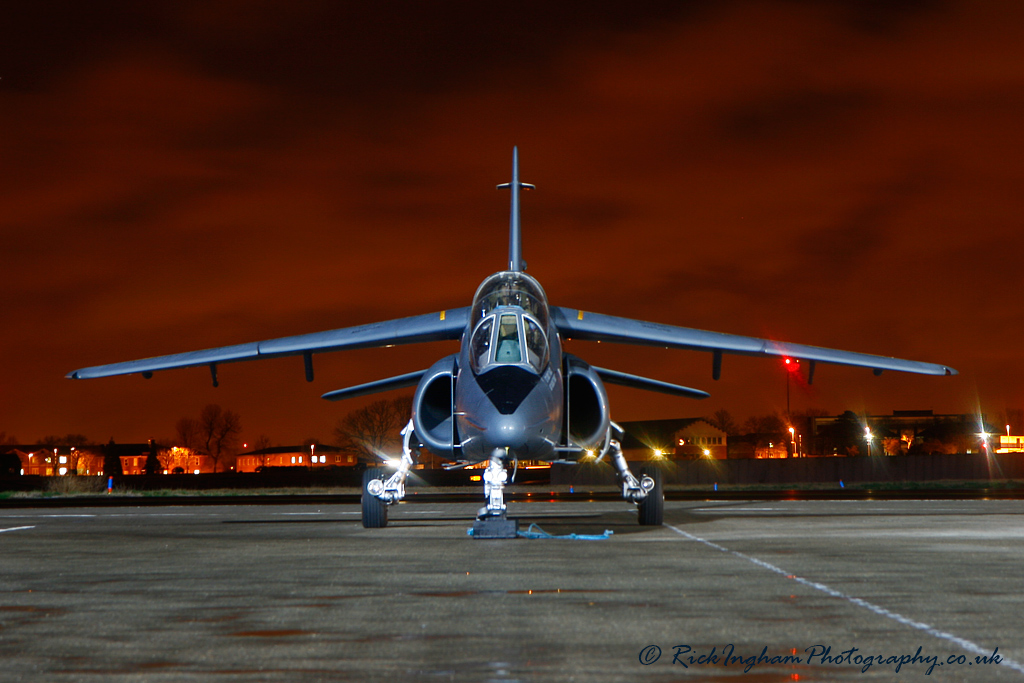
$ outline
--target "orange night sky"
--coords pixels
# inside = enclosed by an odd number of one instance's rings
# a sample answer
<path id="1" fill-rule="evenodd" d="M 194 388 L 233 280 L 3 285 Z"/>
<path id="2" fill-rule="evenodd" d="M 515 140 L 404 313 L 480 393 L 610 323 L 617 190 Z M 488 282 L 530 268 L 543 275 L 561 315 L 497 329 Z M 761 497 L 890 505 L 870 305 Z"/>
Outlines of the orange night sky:
<path id="1" fill-rule="evenodd" d="M 524 255 L 554 304 L 667 323 L 949 364 L 962 372 L 953 379 L 818 366 L 813 388 L 793 387 L 792 408 L 886 412 L 897 409 L 998 413 L 1024 405 L 1022 258 L 1024 251 L 1024 10 L 1019 2 L 548 3 L 22 3 L 4 11 L 0 56 L 0 227 L 4 267 L 0 429 L 28 443 L 48 434 L 82 433 L 95 440 L 135 441 L 172 435 L 175 422 L 214 401 L 241 414 L 245 440 L 264 434 L 281 443 L 330 438 L 337 419 L 367 401 L 329 403 L 318 398 L 326 391 L 424 368 L 457 346 L 438 344 L 315 356 L 316 381 L 304 382 L 301 357 L 221 366 L 216 390 L 205 368 L 75 383 L 63 375 L 79 367 L 328 329 L 468 305 L 478 282 L 507 262 L 508 196 L 493 187 L 509 179 L 513 144 L 520 147 L 522 178 L 539 188 L 523 198 Z M 570 342 L 567 349 L 595 364 L 704 389 L 713 395 L 702 403 L 611 387 L 614 420 L 706 415 L 725 407 L 739 420 L 785 408 L 785 376 L 772 361 L 726 356 L 721 381 L 711 380 L 711 355 Z"/>

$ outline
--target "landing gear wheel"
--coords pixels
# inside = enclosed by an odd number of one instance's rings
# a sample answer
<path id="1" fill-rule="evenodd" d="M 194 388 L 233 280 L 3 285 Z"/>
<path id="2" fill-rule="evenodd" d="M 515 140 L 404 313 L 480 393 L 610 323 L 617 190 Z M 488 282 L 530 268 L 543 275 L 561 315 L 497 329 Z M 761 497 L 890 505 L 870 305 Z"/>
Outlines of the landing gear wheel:
<path id="1" fill-rule="evenodd" d="M 641 478 L 647 476 L 654 480 L 655 486 L 642 501 L 638 502 L 638 520 L 640 525 L 647 526 L 661 526 L 663 522 L 664 501 L 663 478 L 662 470 L 658 466 L 648 465 L 640 469 Z"/>
<path id="2" fill-rule="evenodd" d="M 362 504 L 362 524 L 364 528 L 382 528 L 387 526 L 388 518 L 388 507 L 386 503 L 370 493 L 366 488 L 371 481 L 386 479 L 386 471 L 382 468 L 368 468 L 363 475 L 361 500 Z"/>

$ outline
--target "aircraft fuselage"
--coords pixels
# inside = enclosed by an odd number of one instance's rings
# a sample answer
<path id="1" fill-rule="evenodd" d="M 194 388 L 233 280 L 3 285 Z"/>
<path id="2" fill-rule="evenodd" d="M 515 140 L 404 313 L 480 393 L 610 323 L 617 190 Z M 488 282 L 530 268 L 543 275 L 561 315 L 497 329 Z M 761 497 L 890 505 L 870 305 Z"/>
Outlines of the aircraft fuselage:
<path id="1" fill-rule="evenodd" d="M 563 391 L 561 340 L 550 318 L 546 295 L 537 281 L 524 273 L 504 271 L 494 274 L 483 282 L 476 293 L 466 331 L 462 338 L 455 387 L 455 418 L 460 441 L 462 459 L 475 462 L 497 457 L 502 460 L 518 459 L 551 460 L 562 435 L 564 398 Z"/>

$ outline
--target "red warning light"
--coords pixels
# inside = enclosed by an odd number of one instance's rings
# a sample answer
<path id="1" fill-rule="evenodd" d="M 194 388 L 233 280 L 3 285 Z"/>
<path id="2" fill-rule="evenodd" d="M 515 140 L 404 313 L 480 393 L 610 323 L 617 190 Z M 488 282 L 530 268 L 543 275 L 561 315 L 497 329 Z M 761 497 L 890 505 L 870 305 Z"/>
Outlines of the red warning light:
<path id="1" fill-rule="evenodd" d="M 799 360 L 787 357 L 783 359 L 787 371 L 792 372 L 796 372 L 799 368 Z"/>

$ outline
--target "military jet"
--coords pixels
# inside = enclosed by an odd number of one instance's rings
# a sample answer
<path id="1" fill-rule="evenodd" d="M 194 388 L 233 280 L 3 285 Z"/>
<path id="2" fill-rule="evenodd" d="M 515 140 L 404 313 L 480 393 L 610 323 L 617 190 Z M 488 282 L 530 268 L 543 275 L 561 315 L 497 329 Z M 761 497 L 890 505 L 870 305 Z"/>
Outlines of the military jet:
<path id="1" fill-rule="evenodd" d="M 404 499 L 406 479 L 421 446 L 458 467 L 487 462 L 483 478 L 485 501 L 473 526 L 476 537 L 515 537 L 515 519 L 508 519 L 503 489 L 520 460 L 576 463 L 586 458 L 609 459 L 616 469 L 623 498 L 637 505 L 640 525 L 662 525 L 664 498 L 660 469 L 647 465 L 634 475 L 625 460 L 611 416 L 605 384 L 609 383 L 701 400 L 709 395 L 703 391 L 587 364 L 583 359 L 562 351 L 562 339 L 610 342 L 709 352 L 712 358 L 712 378 L 720 378 L 723 354 L 776 357 L 804 361 L 811 383 L 817 362 L 872 368 L 876 375 L 886 370 L 935 375 L 957 374 L 947 366 L 653 323 L 549 305 L 544 289 L 526 270 L 521 249 L 520 192 L 534 187 L 519 180 L 518 150 L 513 149 L 512 180 L 497 187 L 511 192 L 508 268 L 486 278 L 478 288 L 470 306 L 406 318 L 303 335 L 79 369 L 68 374 L 67 378 L 82 379 L 138 373 L 149 379 L 154 372 L 185 367 L 208 366 L 215 387 L 220 363 L 302 355 L 307 381 L 312 381 L 314 353 L 444 340 L 460 341 L 460 352 L 443 357 L 427 369 L 323 394 L 327 400 L 338 400 L 415 385 L 411 419 L 402 432 L 404 450 L 393 471 L 374 467 L 363 473 L 362 522 L 366 528 L 386 527 L 388 507 Z"/>

